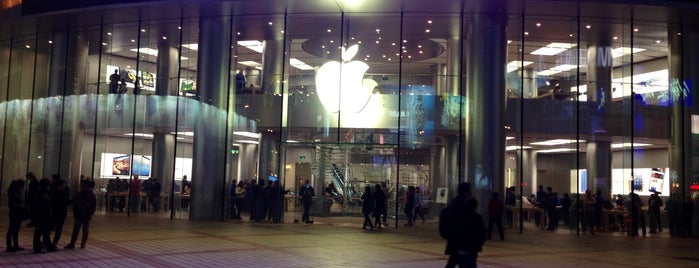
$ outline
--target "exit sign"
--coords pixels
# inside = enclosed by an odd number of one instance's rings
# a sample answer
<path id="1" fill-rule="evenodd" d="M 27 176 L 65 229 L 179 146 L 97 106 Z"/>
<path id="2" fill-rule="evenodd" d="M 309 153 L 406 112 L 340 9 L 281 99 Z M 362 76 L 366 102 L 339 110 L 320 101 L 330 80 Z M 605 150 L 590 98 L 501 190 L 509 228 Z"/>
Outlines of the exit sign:
<path id="1" fill-rule="evenodd" d="M 300 156 L 299 157 L 300 160 L 305 160 L 306 158 L 306 156 L 304 155 L 302 155 Z"/>

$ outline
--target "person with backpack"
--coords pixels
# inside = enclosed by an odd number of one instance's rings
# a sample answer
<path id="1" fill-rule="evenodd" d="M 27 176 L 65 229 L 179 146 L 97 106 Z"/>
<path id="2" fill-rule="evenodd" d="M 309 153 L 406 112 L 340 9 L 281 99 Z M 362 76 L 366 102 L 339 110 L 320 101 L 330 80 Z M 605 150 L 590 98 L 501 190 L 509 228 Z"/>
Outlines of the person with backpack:
<path id="1" fill-rule="evenodd" d="M 447 268 L 455 267 L 458 263 L 458 267 L 476 267 L 478 252 L 482 251 L 483 245 L 486 239 L 486 228 L 481 215 L 476 212 L 476 208 L 478 203 L 475 199 L 471 198 L 469 183 L 461 183 L 458 187 L 458 194 L 440 214 L 439 231 L 441 236 L 447 240 L 445 254 L 450 256 L 446 265 Z"/>

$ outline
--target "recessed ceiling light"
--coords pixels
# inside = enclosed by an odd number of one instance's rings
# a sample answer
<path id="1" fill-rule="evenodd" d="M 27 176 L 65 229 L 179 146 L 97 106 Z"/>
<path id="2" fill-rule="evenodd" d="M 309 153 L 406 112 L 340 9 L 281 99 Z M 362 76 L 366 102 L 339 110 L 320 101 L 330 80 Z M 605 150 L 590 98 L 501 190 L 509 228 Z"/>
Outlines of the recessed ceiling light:
<path id="1" fill-rule="evenodd" d="M 430 29 L 426 29 L 425 32 L 429 33 L 430 31 Z"/>
<path id="2" fill-rule="evenodd" d="M 179 31 L 180 30 L 183 28 L 180 26 L 177 27 Z"/>
<path id="3" fill-rule="evenodd" d="M 427 23 L 430 24 L 432 23 L 432 20 L 428 20 Z"/>
<path id="4" fill-rule="evenodd" d="M 25 45 L 26 48 L 31 48 L 31 46 L 29 45 Z"/>
<path id="5" fill-rule="evenodd" d="M 573 34 L 569 34 L 569 37 L 573 37 L 574 35 Z"/>
<path id="6" fill-rule="evenodd" d="M 129 40 L 133 43 L 137 41 L 134 39 Z"/>
<path id="7" fill-rule="evenodd" d="M 420 54 L 423 54 L 423 51 L 419 51 Z"/>
<path id="8" fill-rule="evenodd" d="M 537 28 L 538 27 L 541 27 L 541 23 L 536 23 Z"/>
<path id="9" fill-rule="evenodd" d="M 107 32 L 107 35 L 111 36 L 113 34 L 111 32 Z"/>
<path id="10" fill-rule="evenodd" d="M 407 40 L 403 40 L 403 43 L 407 43 Z"/>
<path id="11" fill-rule="evenodd" d="M 146 32 L 146 29 L 141 29 L 141 32 Z"/>
<path id="12" fill-rule="evenodd" d="M 589 29 L 591 28 L 591 25 L 586 25 L 586 28 Z"/>
<path id="13" fill-rule="evenodd" d="M 556 139 L 552 140 L 537 142 L 530 143 L 530 145 L 543 145 L 550 146 L 561 145 L 565 144 L 576 143 L 578 140 L 560 139 Z M 585 140 L 580 140 L 578 141 L 581 142 L 585 142 Z"/>
<path id="14" fill-rule="evenodd" d="M 162 37 L 163 40 L 167 40 L 167 37 L 165 36 Z"/>
<path id="15" fill-rule="evenodd" d="M 637 32 L 640 30 L 638 28 L 633 28 L 635 29 L 632 31 Z"/>
<path id="16" fill-rule="evenodd" d="M 661 44 L 661 40 L 656 40 L 655 43 L 659 44 L 660 42 Z"/>
<path id="17" fill-rule="evenodd" d="M 524 32 L 524 35 L 529 35 L 529 32 Z"/>
<path id="18" fill-rule="evenodd" d="M 380 32 L 380 29 L 377 28 L 375 31 L 378 33 Z"/>
<path id="19" fill-rule="evenodd" d="M 330 29 L 325 30 L 329 33 L 333 31 Z"/>
<path id="20" fill-rule="evenodd" d="M 268 24 L 269 25 L 273 25 L 273 22 L 269 21 Z"/>
<path id="21" fill-rule="evenodd" d="M 241 35 L 241 32 L 237 32 L 237 35 Z"/>
<path id="22" fill-rule="evenodd" d="M 334 40 L 330 40 L 330 43 L 334 43 Z"/>
<path id="23" fill-rule="evenodd" d="M 105 43 L 102 43 L 103 46 L 107 46 L 109 44 Z"/>
<path id="24" fill-rule="evenodd" d="M 375 43 L 378 44 L 381 42 L 378 40 L 377 39 Z"/>
<path id="25" fill-rule="evenodd" d="M 51 40 L 49 40 L 48 43 L 51 44 L 54 42 Z"/>
<path id="26" fill-rule="evenodd" d="M 283 34 L 284 32 L 284 30 L 282 30 L 279 32 Z"/>
<path id="27" fill-rule="evenodd" d="M 680 32 L 678 32 L 677 35 L 680 36 L 683 34 Z"/>
<path id="28" fill-rule="evenodd" d="M 392 46 L 395 46 L 395 43 L 391 43 Z"/>

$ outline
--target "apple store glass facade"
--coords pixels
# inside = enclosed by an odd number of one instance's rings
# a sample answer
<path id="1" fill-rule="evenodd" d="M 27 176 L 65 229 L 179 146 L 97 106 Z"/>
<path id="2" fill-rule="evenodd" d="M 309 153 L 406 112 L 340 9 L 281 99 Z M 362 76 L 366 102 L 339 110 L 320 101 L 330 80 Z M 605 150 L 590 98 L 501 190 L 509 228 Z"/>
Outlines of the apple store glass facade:
<path id="1" fill-rule="evenodd" d="M 655 191 L 673 212 L 661 215 L 663 224 L 673 223 L 675 235 L 689 235 L 683 211 L 695 198 L 699 176 L 697 129 L 699 111 L 694 103 L 694 81 L 699 75 L 699 23 L 693 15 L 699 6 L 672 0 L 672 7 L 616 3 L 545 1 L 448 1 L 437 6 L 423 1 L 363 1 L 285 0 L 204 2 L 158 1 L 109 6 L 99 1 L 76 10 L 58 6 L 38 8 L 35 0 L 23 3 L 2 0 L 0 42 L 0 89 L 1 181 L 3 196 L 10 182 L 32 172 L 40 178 L 59 173 L 76 190 L 81 175 L 94 180 L 102 214 L 124 210 L 123 215 L 218 220 L 230 218 L 232 182 L 276 182 L 288 192 L 274 201 L 286 223 L 300 217 L 299 189 L 307 179 L 316 190 L 312 212 L 318 219 L 360 215 L 365 187 L 385 183 L 390 222 L 405 222 L 404 199 L 409 186 L 417 187 L 432 220 L 455 193 L 457 183 L 470 182 L 483 214 L 491 192 L 505 193 L 506 188 L 515 187 L 517 215 L 531 209 L 528 198 L 541 185 L 575 200 L 588 189 L 609 201 L 610 214 L 625 208 L 615 205 L 618 194 L 627 201 L 631 192 L 639 194 L 646 209 L 649 196 Z M 142 184 L 160 184 L 160 198 L 150 203 L 147 191 L 133 188 L 137 176 Z M 243 213 L 255 208 L 252 187 L 241 196 Z"/>

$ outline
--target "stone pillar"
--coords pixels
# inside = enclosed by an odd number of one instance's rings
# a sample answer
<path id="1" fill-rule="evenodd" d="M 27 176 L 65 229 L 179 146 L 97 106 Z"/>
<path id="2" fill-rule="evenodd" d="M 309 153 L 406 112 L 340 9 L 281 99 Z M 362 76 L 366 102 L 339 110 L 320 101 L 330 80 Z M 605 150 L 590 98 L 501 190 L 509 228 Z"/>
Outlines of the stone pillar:
<path id="1" fill-rule="evenodd" d="M 479 200 L 479 208 L 487 217 L 487 202 L 492 191 L 504 192 L 505 146 L 505 131 L 504 133 L 506 96 L 505 75 L 506 55 L 507 0 L 492 0 L 490 1 L 475 1 L 468 3 L 471 7 L 466 9 L 474 12 L 465 18 L 466 28 L 466 46 L 464 50 L 463 60 L 466 64 L 467 80 L 465 96 L 465 122 L 466 158 L 461 160 L 466 162 L 466 181 L 472 182 L 473 196 Z"/>
<path id="2" fill-rule="evenodd" d="M 160 126 L 167 128 L 163 129 L 156 128 L 153 132 L 152 151 L 152 168 L 151 177 L 155 178 L 162 186 L 162 193 L 171 194 L 173 184 L 172 181 L 174 177 L 174 164 L 176 140 L 174 135 L 170 133 L 170 126 Z M 177 96 L 178 84 L 177 74 L 178 72 L 178 50 L 174 47 L 166 40 L 160 40 L 158 44 L 158 57 L 156 63 L 157 74 L 155 86 L 155 93 L 157 96 L 146 97 L 154 101 L 148 101 L 148 104 L 158 105 L 166 103 L 168 96 Z"/>
<path id="3" fill-rule="evenodd" d="M 262 84 L 261 86 L 264 93 L 270 95 L 282 93 L 282 85 L 284 70 L 286 65 L 284 61 L 285 57 L 284 50 L 284 40 L 281 36 L 276 38 L 270 39 L 264 41 L 263 61 L 262 80 Z"/>
<path id="4" fill-rule="evenodd" d="M 241 180 L 249 180 L 256 179 L 257 173 L 257 166 L 256 161 L 258 154 L 256 150 L 258 146 L 253 144 L 241 143 L 239 147 L 240 149 L 238 160 L 238 172 L 237 177 Z"/>
<path id="5" fill-rule="evenodd" d="M 527 190 L 531 193 L 536 193 L 537 187 L 539 184 L 537 176 L 537 154 L 534 150 L 528 149 L 523 150 L 517 150 L 518 157 L 522 159 L 522 166 L 517 168 L 521 170 L 523 177 L 523 182 L 530 186 L 526 189 L 522 190 Z M 516 188 L 519 190 L 519 187 Z"/>
<path id="6" fill-rule="evenodd" d="M 523 93 L 522 97 L 525 99 L 535 99 L 538 95 L 538 89 L 536 81 L 536 71 L 532 69 L 524 69 L 523 72 L 523 78 L 522 93 Z"/>
<path id="7" fill-rule="evenodd" d="M 463 68 L 462 64 L 461 39 L 458 37 L 452 37 L 447 40 L 447 55 L 446 78 L 446 87 L 443 94 L 452 95 L 462 95 L 462 77 Z"/>
<path id="8" fill-rule="evenodd" d="M 587 181 L 588 189 L 594 192 L 601 191 L 605 199 L 609 199 L 611 192 L 611 164 L 612 158 L 611 143 L 611 139 L 606 135 L 607 131 L 605 114 L 606 106 L 611 102 L 612 72 L 612 63 L 611 42 L 608 36 L 601 37 L 587 47 L 587 88 L 588 102 L 595 102 L 593 111 L 590 116 L 591 120 L 591 132 L 592 140 L 588 141 L 586 154 L 587 164 Z"/>
<path id="9" fill-rule="evenodd" d="M 432 84 L 434 88 L 434 91 L 436 95 L 443 95 L 445 94 L 446 82 L 447 77 L 446 76 L 446 65 L 442 64 L 435 64 L 430 66 L 430 70 L 432 77 Z"/>
<path id="10" fill-rule="evenodd" d="M 47 114 L 52 115 L 46 120 L 44 152 L 43 176 L 49 176 L 56 173 L 66 180 L 73 189 L 78 189 L 78 178 L 80 173 L 82 136 L 84 135 L 84 123 L 80 122 L 80 95 L 85 93 L 85 88 L 88 45 L 86 36 L 82 36 L 78 33 L 56 32 L 51 53 L 48 93 L 48 97 L 47 108 Z"/>
<path id="11" fill-rule="evenodd" d="M 225 181 L 226 156 L 227 152 L 226 125 L 227 104 L 229 100 L 229 81 L 233 81 L 229 76 L 230 43 L 231 23 L 229 17 L 217 14 L 220 8 L 217 4 L 202 5 L 202 15 L 199 21 L 199 41 L 197 75 L 197 96 L 200 102 L 193 106 L 193 116 L 198 119 L 194 122 L 193 155 L 193 168 L 192 181 L 196 183 L 192 188 L 190 218 L 197 220 L 223 220 L 223 209 Z"/>
<path id="12" fill-rule="evenodd" d="M 696 64 L 699 60 L 699 33 L 695 30 L 684 30 L 673 26 L 668 29 L 668 45 L 670 96 L 670 127 L 669 164 L 670 168 L 669 177 L 671 187 L 672 202 L 676 204 L 683 204 L 684 200 L 691 195 L 688 185 L 699 183 L 699 179 L 696 175 L 699 171 L 699 165 L 693 164 L 692 159 L 698 159 L 696 153 L 699 145 L 696 141 L 696 134 L 692 134 L 692 114 L 699 114 L 699 109 L 696 104 L 699 103 L 699 95 L 696 90 L 699 68 Z M 699 212 L 695 209 L 692 225 L 692 230 L 699 230 Z M 681 230 L 686 227 L 683 221 L 679 221 L 675 230 Z M 676 232 L 672 235 L 679 236 L 685 236 L 682 232 Z M 692 236 L 699 236 L 699 232 L 693 231 Z M 678 184 L 679 188 L 672 188 L 673 184 Z M 683 217 L 678 212 L 675 217 Z M 683 209 L 673 209 L 681 212 Z"/>
<path id="13" fill-rule="evenodd" d="M 275 174 L 279 175 L 279 133 L 273 132 L 263 132 L 261 135 L 259 145 L 259 152 L 258 150 L 259 157 L 258 178 L 267 181 L 269 175 Z"/>
<path id="14" fill-rule="evenodd" d="M 588 142 L 586 147 L 587 175 L 587 187 L 594 193 L 601 191 L 605 200 L 609 199 L 611 194 L 612 152 L 611 147 L 611 142 L 607 141 L 597 140 L 592 142 Z"/>

